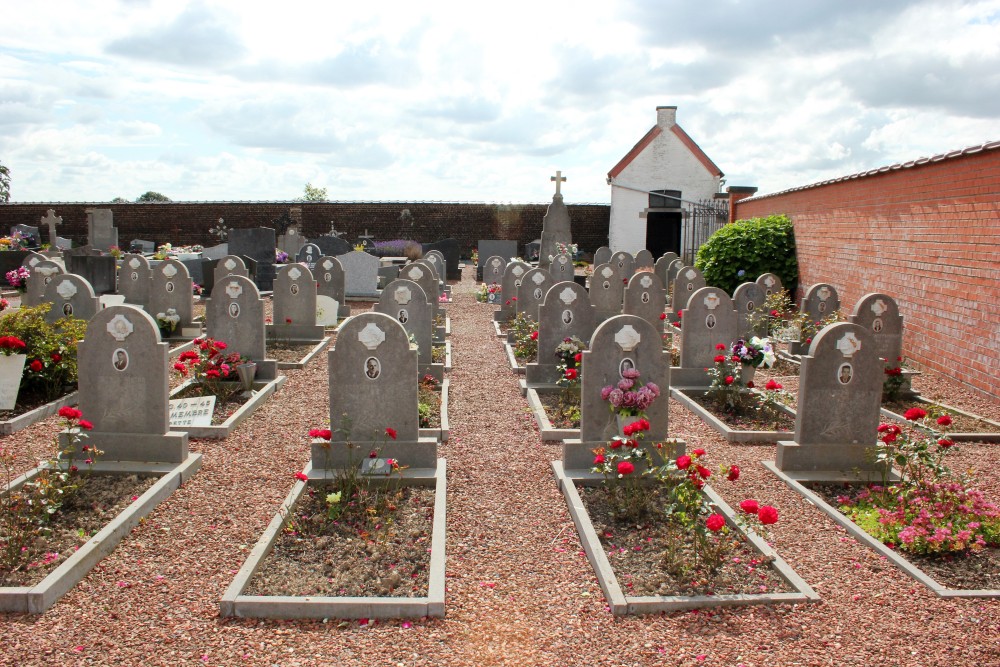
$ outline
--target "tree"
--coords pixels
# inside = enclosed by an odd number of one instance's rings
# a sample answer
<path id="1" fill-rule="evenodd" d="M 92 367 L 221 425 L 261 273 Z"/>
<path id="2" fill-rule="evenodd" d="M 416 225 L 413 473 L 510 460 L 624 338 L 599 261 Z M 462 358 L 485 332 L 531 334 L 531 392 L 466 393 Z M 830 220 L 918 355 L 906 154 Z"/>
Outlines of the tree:
<path id="1" fill-rule="evenodd" d="M 0 202 L 8 202 L 10 199 L 10 172 L 8 167 L 0 163 Z"/>
<path id="2" fill-rule="evenodd" d="M 115 204 L 120 204 L 131 203 L 131 202 L 123 197 L 118 196 L 120 197 L 116 197 L 110 201 L 110 203 Z"/>
<path id="3" fill-rule="evenodd" d="M 164 195 L 154 191 L 148 191 L 136 199 L 136 203 L 151 202 L 169 202 L 173 200 Z"/>
<path id="4" fill-rule="evenodd" d="M 327 189 L 313 186 L 311 183 L 307 182 L 304 187 L 304 195 L 296 199 L 296 201 L 327 201 Z"/>

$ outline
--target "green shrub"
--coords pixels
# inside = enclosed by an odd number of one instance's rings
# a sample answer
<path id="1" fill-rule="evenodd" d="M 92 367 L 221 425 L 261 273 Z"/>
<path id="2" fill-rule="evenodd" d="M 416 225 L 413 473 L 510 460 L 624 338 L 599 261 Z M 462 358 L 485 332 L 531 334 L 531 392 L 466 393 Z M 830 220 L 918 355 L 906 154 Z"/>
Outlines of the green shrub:
<path id="1" fill-rule="evenodd" d="M 740 283 L 754 281 L 759 275 L 769 272 L 776 274 L 781 279 L 783 287 L 793 294 L 797 286 L 798 274 L 793 225 L 787 215 L 775 215 L 762 218 L 740 220 L 724 226 L 707 240 L 698 251 L 695 266 L 702 271 L 707 285 L 722 288 L 731 294 Z"/>
<path id="2" fill-rule="evenodd" d="M 0 318 L 0 336 L 15 336 L 25 342 L 26 362 L 22 379 L 20 400 L 31 396 L 52 400 L 62 395 L 66 387 L 77 384 L 77 342 L 84 338 L 88 321 L 72 318 L 61 318 L 54 324 L 47 323 L 44 318 L 50 307 L 50 302 L 34 307 L 23 307 Z"/>

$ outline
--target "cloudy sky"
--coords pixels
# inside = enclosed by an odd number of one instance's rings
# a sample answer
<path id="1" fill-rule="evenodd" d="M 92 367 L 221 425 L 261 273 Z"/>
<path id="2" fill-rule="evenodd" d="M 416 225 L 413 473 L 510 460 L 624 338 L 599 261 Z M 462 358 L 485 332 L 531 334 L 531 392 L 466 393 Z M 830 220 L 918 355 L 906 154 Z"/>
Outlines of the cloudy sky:
<path id="1" fill-rule="evenodd" d="M 723 171 L 729 185 L 756 185 L 762 194 L 1000 138 L 1000 0 L 969 1 L 857 0 L 656 0 L 548 2 L 331 2 L 232 0 L 56 0 L 6 3 L 0 21 L 0 162 L 11 168 L 13 201 L 105 201 L 155 190 L 177 200 L 284 200 L 301 196 L 305 182 L 326 188 L 333 200 L 540 202 L 551 199 L 550 175 L 559 168 L 569 179 L 563 190 L 568 202 L 608 202 L 607 172 L 654 125 L 656 105 L 678 105 L 678 121 Z"/>

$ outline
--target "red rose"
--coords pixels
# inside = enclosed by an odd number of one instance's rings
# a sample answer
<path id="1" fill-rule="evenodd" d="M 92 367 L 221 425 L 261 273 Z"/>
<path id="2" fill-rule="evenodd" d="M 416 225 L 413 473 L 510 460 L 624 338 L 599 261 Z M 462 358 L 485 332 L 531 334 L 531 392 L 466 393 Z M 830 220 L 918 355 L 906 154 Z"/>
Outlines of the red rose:
<path id="1" fill-rule="evenodd" d="M 890 431 L 885 434 L 881 439 L 885 444 L 889 444 L 893 442 L 897 439 L 897 434 Z"/>
<path id="2" fill-rule="evenodd" d="M 64 406 L 58 409 L 58 416 L 68 419 L 77 419 L 82 416 L 82 412 L 75 408 L 68 406 Z"/>
<path id="3" fill-rule="evenodd" d="M 807 338 L 806 340 L 806 344 L 811 344 L 812 340 L 812 338 Z"/>
<path id="4" fill-rule="evenodd" d="M 726 349 L 726 345 L 722 343 L 718 343 L 715 347 L 716 350 L 724 350 Z"/>
<path id="5" fill-rule="evenodd" d="M 610 448 L 615 449 L 620 448 L 622 445 L 622 441 L 618 439 L 613 439 L 610 443 Z"/>
<path id="6" fill-rule="evenodd" d="M 736 355 L 734 355 L 731 357 L 731 361 L 735 363 L 740 361 L 740 357 Z"/>
<path id="7" fill-rule="evenodd" d="M 725 384 L 727 385 L 731 385 L 734 381 L 734 377 L 732 376 L 726 376 L 724 380 Z"/>
<path id="8" fill-rule="evenodd" d="M 206 377 L 211 378 L 219 378 L 220 374 L 218 370 L 214 369 L 210 369 L 205 372 Z"/>
<path id="9" fill-rule="evenodd" d="M 877 428 L 877 432 L 881 433 L 886 431 L 889 429 L 889 425 L 885 423 L 881 423 Z"/>
<path id="10" fill-rule="evenodd" d="M 37 359 L 31 361 L 29 366 L 30 370 L 37 373 L 43 371 L 43 365 L 41 361 Z"/>
<path id="11" fill-rule="evenodd" d="M 946 449 L 952 447 L 955 443 L 950 439 L 946 438 L 942 438 L 937 441 L 938 445 Z"/>
<path id="12" fill-rule="evenodd" d="M 906 410 L 904 414 L 904 418 L 911 421 L 917 421 L 922 419 L 927 416 L 927 412 L 920 408 L 914 407 Z"/>
<path id="13" fill-rule="evenodd" d="M 518 300 L 517 297 L 513 297 L 512 296 L 511 301 L 516 302 Z"/>
<path id="14" fill-rule="evenodd" d="M 746 499 L 739 504 L 741 510 L 748 514 L 752 514 L 756 515 L 759 509 L 759 505 L 757 501 L 753 499 Z"/>
<path id="15" fill-rule="evenodd" d="M 775 507 L 766 505 L 760 507 L 757 514 L 762 524 L 766 525 L 775 524 L 778 520 L 778 513 Z"/>
<path id="16" fill-rule="evenodd" d="M 533 331 L 530 336 L 531 339 L 533 340 L 537 340 L 538 336 L 538 331 Z"/>
<path id="17" fill-rule="evenodd" d="M 55 352 L 51 353 L 50 357 L 53 362 L 57 363 L 61 361 L 61 356 L 58 352 Z"/>
<path id="18" fill-rule="evenodd" d="M 620 461 L 617 467 L 617 471 L 619 475 L 627 475 L 633 473 L 635 469 L 634 465 L 628 461 Z"/>
<path id="19" fill-rule="evenodd" d="M 217 350 L 223 350 L 227 349 L 227 345 L 225 342 L 219 341 L 215 341 L 214 343 Z"/>
<path id="20" fill-rule="evenodd" d="M 941 426 L 948 426 L 952 424 L 952 419 L 950 415 L 944 414 L 937 419 L 937 424 Z"/>
<path id="21" fill-rule="evenodd" d="M 697 448 L 692 451 L 692 454 L 694 458 L 698 458 L 705 455 L 705 450 L 701 448 Z"/>
<path id="22" fill-rule="evenodd" d="M 773 317 L 779 317 L 780 315 L 778 311 L 777 310 L 773 310 L 770 312 L 770 316 Z"/>
<path id="23" fill-rule="evenodd" d="M 765 390 L 778 390 L 782 389 L 782 385 L 774 380 L 773 379 L 769 379 L 765 386 Z"/>
<path id="24" fill-rule="evenodd" d="M 596 454 L 593 465 L 601 465 L 605 462 L 605 458 L 603 454 L 598 454 L 597 456 Z"/>
<path id="25" fill-rule="evenodd" d="M 678 318 L 682 318 L 683 312 L 682 310 L 678 310 L 677 313 Z"/>
<path id="26" fill-rule="evenodd" d="M 294 476 L 295 476 L 295 478 L 301 481 L 307 481 L 309 476 L 302 472 L 296 472 Z"/>
<path id="27" fill-rule="evenodd" d="M 728 472 L 727 476 L 727 480 L 731 481 L 735 481 L 739 479 L 741 473 L 740 468 L 736 465 L 731 465 Z"/>
<path id="28" fill-rule="evenodd" d="M 719 532 L 725 525 L 725 520 L 723 516 L 717 513 L 710 516 L 706 519 L 706 527 L 713 532 Z"/>
<path id="29" fill-rule="evenodd" d="M 582 351 L 581 353 L 577 353 L 574 357 L 574 361 L 579 364 L 582 360 Z"/>
<path id="30" fill-rule="evenodd" d="M 660 315 L 660 319 L 661 321 L 666 319 L 667 316 L 666 313 L 661 313 Z"/>
<path id="31" fill-rule="evenodd" d="M 332 437 L 332 431 L 329 429 L 310 429 L 309 436 L 315 438 L 321 438 L 329 441 Z"/>
<path id="32" fill-rule="evenodd" d="M 568 368 L 565 372 L 565 378 L 569 380 L 575 380 L 578 376 L 578 371 L 574 368 Z"/>
<path id="33" fill-rule="evenodd" d="M 755 386 L 754 382 L 752 381 L 748 381 L 746 385 L 747 388 L 754 388 Z"/>
<path id="34" fill-rule="evenodd" d="M 84 419 L 80 419 L 78 423 L 79 427 L 85 430 L 93 430 L 93 424 L 89 421 Z"/>
<path id="35" fill-rule="evenodd" d="M 397 432 L 394 428 L 387 427 L 385 430 L 386 435 L 392 439 L 392 440 L 396 440 L 397 436 Z"/>
<path id="36" fill-rule="evenodd" d="M 717 363 L 721 363 L 725 362 L 725 356 L 723 355 L 716 355 L 714 358 L 714 362 Z"/>
<path id="37" fill-rule="evenodd" d="M 711 471 L 707 468 L 703 466 L 698 465 L 696 468 L 698 475 L 703 479 L 708 479 L 711 475 Z"/>
<path id="38" fill-rule="evenodd" d="M 676 465 L 678 469 L 683 470 L 687 469 L 690 465 L 692 461 L 691 457 L 686 455 L 680 455 L 676 460 Z"/>

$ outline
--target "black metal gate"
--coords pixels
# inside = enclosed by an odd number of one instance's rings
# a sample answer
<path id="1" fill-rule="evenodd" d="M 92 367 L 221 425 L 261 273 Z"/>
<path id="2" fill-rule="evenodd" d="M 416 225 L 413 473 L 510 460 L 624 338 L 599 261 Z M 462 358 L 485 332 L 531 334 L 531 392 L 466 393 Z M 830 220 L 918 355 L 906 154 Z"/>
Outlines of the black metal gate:
<path id="1" fill-rule="evenodd" d="M 683 214 L 682 251 L 681 258 L 686 265 L 693 265 L 699 248 L 715 232 L 728 222 L 729 216 L 728 199 L 704 199 L 697 202 L 682 201 Z"/>

